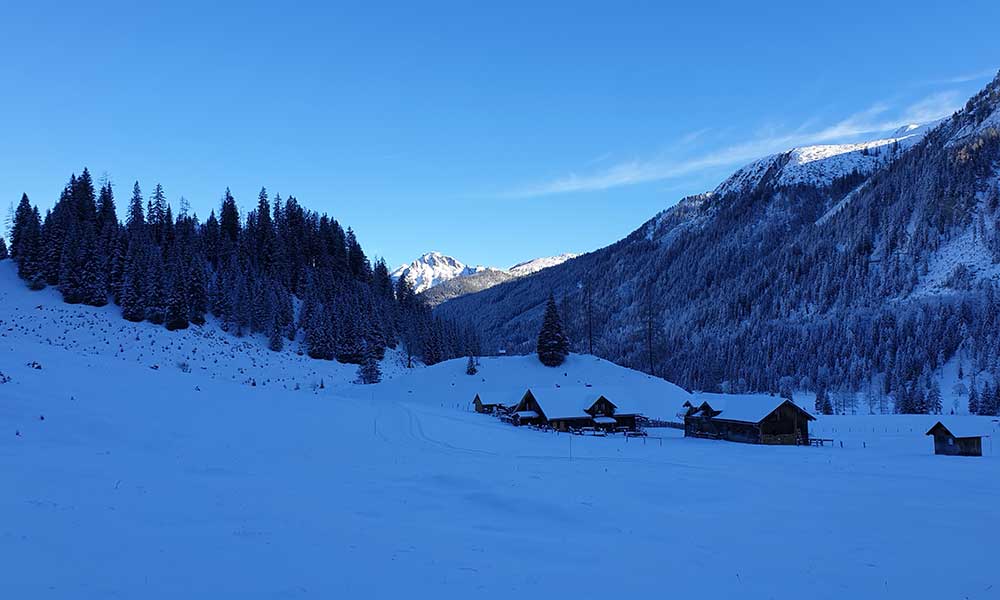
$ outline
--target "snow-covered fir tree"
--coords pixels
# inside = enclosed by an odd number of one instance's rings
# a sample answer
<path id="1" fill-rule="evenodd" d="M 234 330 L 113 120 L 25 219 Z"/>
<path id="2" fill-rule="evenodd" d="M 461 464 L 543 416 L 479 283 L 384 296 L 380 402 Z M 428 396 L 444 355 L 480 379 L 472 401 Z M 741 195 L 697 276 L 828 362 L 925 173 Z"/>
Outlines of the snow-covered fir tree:
<path id="1" fill-rule="evenodd" d="M 552 367 L 561 365 L 568 353 L 568 343 L 564 334 L 558 308 L 553 295 L 549 294 L 541 329 L 538 334 L 537 351 L 539 359 L 544 365 Z"/>

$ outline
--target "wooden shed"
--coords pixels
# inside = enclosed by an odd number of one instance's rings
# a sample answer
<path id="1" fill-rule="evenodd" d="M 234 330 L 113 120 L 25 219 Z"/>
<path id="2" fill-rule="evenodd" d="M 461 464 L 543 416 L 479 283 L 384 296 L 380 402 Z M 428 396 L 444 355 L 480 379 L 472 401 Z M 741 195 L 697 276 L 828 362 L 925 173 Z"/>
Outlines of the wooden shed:
<path id="1" fill-rule="evenodd" d="M 965 456 L 982 456 L 982 437 L 988 437 L 987 432 L 954 422 L 945 423 L 939 421 L 925 433 L 934 437 L 934 449 L 936 455 Z"/>
<path id="2" fill-rule="evenodd" d="M 738 395 L 704 394 L 691 404 L 684 417 L 685 437 L 699 437 L 755 444 L 795 445 L 809 443 L 808 423 L 816 418 L 788 399 L 765 395 Z"/>
<path id="3" fill-rule="evenodd" d="M 499 403 L 489 403 L 483 402 L 479 394 L 476 395 L 473 401 L 475 412 L 485 414 L 494 414 L 499 412 L 503 409 L 503 405 Z"/>

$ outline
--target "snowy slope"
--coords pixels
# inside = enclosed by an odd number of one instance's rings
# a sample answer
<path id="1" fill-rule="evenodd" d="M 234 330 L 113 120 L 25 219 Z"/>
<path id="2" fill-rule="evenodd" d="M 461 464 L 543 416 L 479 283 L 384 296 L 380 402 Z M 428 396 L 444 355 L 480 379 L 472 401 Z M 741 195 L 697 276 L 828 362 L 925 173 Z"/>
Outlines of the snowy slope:
<path id="1" fill-rule="evenodd" d="M 299 341 L 287 342 L 284 351 L 275 353 L 267 349 L 267 339 L 258 335 L 239 338 L 221 330 L 211 315 L 206 325 L 173 332 L 145 323 L 132 323 L 122 319 L 119 307 L 112 305 L 99 308 L 65 304 L 54 288 L 31 293 L 17 276 L 13 260 L 0 261 L 0 335 L 6 339 L 28 340 L 41 345 L 68 351 L 82 358 L 97 356 L 110 358 L 156 372 L 188 372 L 208 379 L 230 381 L 246 386 L 308 390 L 340 383 L 348 384 L 356 378 L 356 367 L 332 361 L 319 361 L 307 357 Z M 384 376 L 389 379 L 403 371 L 403 358 L 389 350 L 382 366 Z"/>
<path id="2" fill-rule="evenodd" d="M 715 189 L 713 194 L 721 196 L 731 193 L 747 192 L 766 178 L 779 185 L 786 186 L 800 184 L 820 187 L 830 185 L 837 179 L 856 172 L 862 175 L 869 175 L 883 166 L 901 152 L 918 142 L 940 122 L 934 122 L 904 127 L 892 133 L 892 137 L 856 143 L 803 146 L 759 159 L 740 169 Z"/>
<path id="3" fill-rule="evenodd" d="M 568 253 L 558 255 L 549 257 L 538 258 L 520 263 L 511 267 L 508 271 L 517 276 L 524 276 L 529 275 L 544 269 L 559 265 L 567 261 L 580 255 L 578 254 Z"/>
<path id="4" fill-rule="evenodd" d="M 921 535 L 969 548 L 995 542 L 993 508 L 1000 499 L 1000 462 L 988 444 L 984 459 L 934 457 L 922 432 L 932 418 L 820 418 L 815 430 L 848 441 L 844 449 L 751 446 L 682 438 L 677 430 L 660 430 L 647 440 L 577 437 L 517 428 L 469 411 L 470 393 L 517 394 L 524 385 L 545 386 L 567 381 L 622 387 L 652 402 L 673 403 L 681 389 L 589 357 L 571 356 L 564 368 L 546 369 L 527 357 L 484 359 L 477 376 L 465 376 L 463 360 L 405 373 L 374 387 L 349 384 L 339 365 L 256 353 L 254 338 L 227 345 L 220 340 L 138 323 L 121 330 L 113 310 L 53 304 L 54 294 L 29 292 L 10 276 L 9 261 L 0 266 L 0 474 L 1 598 L 471 598 L 525 598 L 649 596 L 668 588 L 674 596 L 708 598 L 783 598 L 791 588 L 815 598 L 990 597 L 995 576 L 990 552 L 932 554 L 910 540 L 914 521 L 922 523 Z M 323 388 L 293 387 L 313 376 L 331 377 Z M 193 358 L 189 372 L 172 367 L 168 360 Z M 710 589 L 691 570 L 713 572 Z"/>
<path id="5" fill-rule="evenodd" d="M 419 396 L 420 390 L 437 389 L 435 400 L 444 405 L 464 409 L 469 408 L 476 393 L 489 402 L 506 404 L 517 402 L 528 388 L 538 391 L 560 387 L 579 387 L 589 385 L 615 402 L 616 397 L 625 398 L 630 406 L 648 417 L 674 421 L 679 408 L 691 395 L 680 387 L 661 379 L 630 369 L 619 366 L 594 356 L 571 354 L 563 365 L 557 368 L 549 368 L 542 365 L 535 355 L 518 356 L 484 357 L 480 359 L 479 371 L 476 376 L 466 376 L 466 359 L 456 359 L 413 372 L 407 376 L 384 384 L 382 389 L 397 397 Z"/>

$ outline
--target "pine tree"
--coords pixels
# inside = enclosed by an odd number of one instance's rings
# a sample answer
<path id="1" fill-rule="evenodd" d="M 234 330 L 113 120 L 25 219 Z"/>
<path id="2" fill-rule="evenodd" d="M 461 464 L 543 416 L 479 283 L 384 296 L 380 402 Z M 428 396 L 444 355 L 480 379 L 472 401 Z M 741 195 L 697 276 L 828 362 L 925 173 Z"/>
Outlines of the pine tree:
<path id="1" fill-rule="evenodd" d="M 988 383 L 984 385 L 983 391 L 980 396 L 980 406 L 979 415 L 994 416 L 998 413 L 998 404 L 1000 404 L 1000 381 L 995 386 L 991 387 Z"/>
<path id="2" fill-rule="evenodd" d="M 4 239 L 1 235 L 0 238 L 0 260 L 4 260 L 8 258 L 8 249 Z"/>
<path id="3" fill-rule="evenodd" d="M 189 325 L 190 306 L 188 288 L 185 279 L 185 270 L 179 259 L 175 258 L 170 280 L 169 293 L 165 313 L 165 325 L 168 330 L 186 329 Z"/>
<path id="4" fill-rule="evenodd" d="M 22 194 L 21 199 L 16 209 L 11 232 L 11 236 L 10 255 L 20 264 L 20 258 L 25 252 L 25 245 L 28 241 L 25 236 L 29 235 L 30 220 L 33 214 L 33 208 L 26 194 Z"/>
<path id="5" fill-rule="evenodd" d="M 970 387 L 968 399 L 968 411 L 970 415 L 975 415 L 979 414 L 980 406 L 979 393 L 974 380 Z"/>
<path id="6" fill-rule="evenodd" d="M 829 402 L 827 398 L 826 390 L 824 387 L 820 387 L 816 393 L 814 405 L 814 409 L 817 414 L 827 414 L 824 410 L 825 405 Z"/>
<path id="7" fill-rule="evenodd" d="M 358 382 L 364 384 L 375 384 L 381 382 L 381 371 L 379 363 L 376 358 L 374 353 L 365 348 L 364 354 L 364 358 L 358 369 Z"/>
<path id="8" fill-rule="evenodd" d="M 146 311 L 147 265 L 145 259 L 146 250 L 144 246 L 144 238 L 141 233 L 133 229 L 124 261 L 122 271 L 122 288 L 120 293 L 121 299 L 122 315 L 127 321 L 138 322 L 143 321 L 146 317 Z"/>
<path id="9" fill-rule="evenodd" d="M 558 309 L 553 295 L 550 293 L 544 314 L 542 327 L 539 333 L 537 345 L 537 353 L 542 364 L 552 367 L 561 365 L 568 353 L 568 344 L 563 332 Z"/>
<path id="10" fill-rule="evenodd" d="M 146 319 L 155 324 L 163 324 L 165 320 L 167 303 L 169 291 L 167 278 L 157 245 L 147 249 L 146 264 L 146 282 L 145 293 Z"/>
<path id="11" fill-rule="evenodd" d="M 926 398 L 926 401 L 928 412 L 932 414 L 941 414 L 943 408 L 940 388 L 936 379 L 932 379 L 930 385 Z"/>
<path id="12" fill-rule="evenodd" d="M 466 374 L 471 376 L 472 375 L 476 375 L 478 371 L 474 357 L 470 355 L 467 362 L 466 369 Z"/>
<path id="13" fill-rule="evenodd" d="M 282 351 L 284 347 L 284 338 L 281 325 L 278 319 L 276 317 L 272 322 L 268 345 L 269 349 L 276 352 Z"/>
<path id="14" fill-rule="evenodd" d="M 189 303 L 189 321 L 197 325 L 205 324 L 205 316 L 208 311 L 209 302 L 208 295 L 208 279 L 203 259 L 197 255 L 191 262 L 187 277 Z"/>
<path id="15" fill-rule="evenodd" d="M 332 315 L 327 307 L 319 307 L 311 312 L 310 319 L 305 329 L 306 337 L 307 354 L 312 358 L 326 360 L 333 360 L 335 353 L 335 345 L 332 327 Z"/>

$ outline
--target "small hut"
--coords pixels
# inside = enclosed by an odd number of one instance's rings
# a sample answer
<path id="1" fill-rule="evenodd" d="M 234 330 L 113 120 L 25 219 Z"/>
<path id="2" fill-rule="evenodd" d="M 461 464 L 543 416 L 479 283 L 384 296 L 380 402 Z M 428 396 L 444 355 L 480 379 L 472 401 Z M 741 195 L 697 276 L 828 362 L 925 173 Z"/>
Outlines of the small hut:
<path id="1" fill-rule="evenodd" d="M 934 437 L 934 447 L 936 455 L 962 456 L 982 456 L 982 438 L 989 436 L 983 431 L 951 420 L 946 426 L 943 422 L 939 421 L 925 434 Z"/>
<path id="2" fill-rule="evenodd" d="M 689 403 L 684 417 L 685 437 L 699 437 L 757 444 L 792 445 L 809 443 L 808 423 L 816 418 L 786 398 L 763 395 L 740 395 L 704 394 Z"/>
<path id="3" fill-rule="evenodd" d="M 495 414 L 501 411 L 503 407 L 503 405 L 499 403 L 487 403 L 483 402 L 479 394 L 476 395 L 473 401 L 475 412 L 485 414 Z"/>

